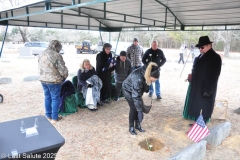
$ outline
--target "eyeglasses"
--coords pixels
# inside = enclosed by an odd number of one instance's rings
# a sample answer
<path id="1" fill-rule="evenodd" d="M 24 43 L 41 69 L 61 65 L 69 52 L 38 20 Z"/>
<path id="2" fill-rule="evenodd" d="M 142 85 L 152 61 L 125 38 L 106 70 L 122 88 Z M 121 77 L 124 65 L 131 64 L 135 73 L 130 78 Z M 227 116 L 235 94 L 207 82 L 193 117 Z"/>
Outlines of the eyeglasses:
<path id="1" fill-rule="evenodd" d="M 202 46 L 200 47 L 198 48 L 200 49 L 204 49 L 206 47 Z"/>

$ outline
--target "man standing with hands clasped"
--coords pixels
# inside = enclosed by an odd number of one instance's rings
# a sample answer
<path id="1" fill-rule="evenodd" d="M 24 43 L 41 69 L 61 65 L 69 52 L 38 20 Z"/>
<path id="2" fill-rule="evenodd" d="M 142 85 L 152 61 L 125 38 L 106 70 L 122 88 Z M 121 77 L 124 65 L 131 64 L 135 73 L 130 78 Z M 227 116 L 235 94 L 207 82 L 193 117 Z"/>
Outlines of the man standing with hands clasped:
<path id="1" fill-rule="evenodd" d="M 196 57 L 193 65 L 192 73 L 188 76 L 189 85 L 186 98 L 184 107 L 183 116 L 185 119 L 196 120 L 202 109 L 202 113 L 205 123 L 208 122 L 211 117 L 214 108 L 214 104 L 217 90 L 217 86 L 218 80 L 221 70 L 222 61 L 220 56 L 212 49 L 212 42 L 210 41 L 208 36 L 203 36 L 199 38 L 199 42 L 195 45 L 200 49 L 200 56 Z"/>
<path id="2" fill-rule="evenodd" d="M 147 50 L 143 56 L 142 61 L 142 62 L 144 65 L 148 65 L 151 62 L 155 62 L 158 66 L 159 68 L 165 64 L 166 60 L 165 56 L 162 50 L 158 48 L 158 42 L 155 40 L 154 40 L 151 45 L 151 48 Z M 155 82 L 155 89 L 156 95 L 158 100 L 162 99 L 160 89 L 160 83 L 158 78 Z M 154 91 L 152 83 L 149 88 L 149 97 L 153 97 L 152 96 L 154 92 Z"/>
<path id="3" fill-rule="evenodd" d="M 136 69 L 141 67 L 142 66 L 141 62 L 144 51 L 143 53 L 143 47 L 139 45 L 139 41 L 138 38 L 134 38 L 133 40 L 133 44 L 127 48 L 127 56 L 128 58 L 131 62 L 132 67 L 132 71 L 134 71 Z"/>

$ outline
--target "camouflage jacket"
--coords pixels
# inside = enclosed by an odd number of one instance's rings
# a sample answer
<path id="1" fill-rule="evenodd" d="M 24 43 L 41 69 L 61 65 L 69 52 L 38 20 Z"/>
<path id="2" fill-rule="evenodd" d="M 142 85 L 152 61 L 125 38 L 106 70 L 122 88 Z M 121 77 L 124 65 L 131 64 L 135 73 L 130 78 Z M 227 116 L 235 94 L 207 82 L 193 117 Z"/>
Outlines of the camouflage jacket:
<path id="1" fill-rule="evenodd" d="M 40 77 L 40 81 L 46 83 L 50 83 L 57 84 L 63 82 L 68 76 L 68 69 L 65 65 L 65 63 L 61 55 L 55 51 L 48 48 L 42 52 L 38 57 L 38 65 Z"/>

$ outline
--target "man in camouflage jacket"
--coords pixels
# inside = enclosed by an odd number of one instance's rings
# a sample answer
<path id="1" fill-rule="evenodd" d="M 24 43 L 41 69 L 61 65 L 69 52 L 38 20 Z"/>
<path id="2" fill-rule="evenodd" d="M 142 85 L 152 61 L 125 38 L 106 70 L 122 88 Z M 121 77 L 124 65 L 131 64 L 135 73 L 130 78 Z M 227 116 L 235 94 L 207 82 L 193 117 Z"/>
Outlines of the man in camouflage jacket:
<path id="1" fill-rule="evenodd" d="M 54 123 L 61 119 L 61 117 L 58 117 L 58 114 L 60 102 L 60 98 L 61 84 L 68 76 L 68 69 L 65 65 L 65 63 L 62 57 L 59 53 L 61 51 L 62 47 L 61 43 L 56 40 L 54 40 L 50 42 L 49 47 L 40 54 L 38 58 L 38 64 L 40 77 L 40 81 L 42 85 L 44 91 L 45 101 L 45 113 L 46 117 Z"/>

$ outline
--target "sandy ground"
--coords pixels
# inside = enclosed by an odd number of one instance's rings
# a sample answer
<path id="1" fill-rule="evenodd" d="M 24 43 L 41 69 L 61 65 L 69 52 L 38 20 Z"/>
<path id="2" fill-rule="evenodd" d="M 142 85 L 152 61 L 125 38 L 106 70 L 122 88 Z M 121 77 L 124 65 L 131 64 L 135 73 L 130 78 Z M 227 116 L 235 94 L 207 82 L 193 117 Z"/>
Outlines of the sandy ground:
<path id="1" fill-rule="evenodd" d="M 191 70 L 192 63 L 188 61 L 181 77 L 180 76 L 183 65 L 177 64 L 178 56 L 178 50 L 164 50 L 167 61 L 161 71 L 161 90 L 163 99 L 158 101 L 153 96 L 153 102 L 154 106 L 149 114 L 144 116 L 142 127 L 147 131 L 144 133 L 140 133 L 136 136 L 132 136 L 128 131 L 128 116 L 129 108 L 125 100 L 121 98 L 118 102 L 112 101 L 111 104 L 100 107 L 97 112 L 92 112 L 87 109 L 81 109 L 76 113 L 65 117 L 60 121 L 54 125 L 65 139 L 65 144 L 59 151 L 56 158 L 58 160 L 86 160 L 90 159 L 98 160 L 103 159 L 110 160 L 114 159 L 118 160 L 127 159 L 135 160 L 150 159 L 167 159 L 185 147 L 193 143 L 186 135 L 190 121 L 182 119 L 182 112 L 188 83 L 183 81 Z M 37 75 L 37 58 L 25 59 L 18 57 L 18 50 L 14 49 L 5 49 L 0 62 L 0 77 L 8 77 L 12 78 L 12 83 L 8 84 L 0 85 L 0 92 L 4 97 L 4 103 L 0 104 L 0 122 L 37 115 L 44 115 L 44 107 L 43 102 L 44 98 L 42 89 L 39 81 L 23 82 L 24 77 L 33 75 Z M 205 160 L 235 160 L 240 159 L 240 115 L 233 113 L 233 110 L 239 107 L 239 98 L 240 64 L 237 52 L 233 58 L 224 58 L 221 75 L 219 80 L 217 98 L 218 100 L 228 100 L 228 116 L 227 120 L 219 120 L 213 119 L 208 125 L 209 128 L 224 121 L 229 121 L 232 125 L 231 131 L 229 137 L 223 141 L 221 145 L 217 147 L 208 147 Z M 63 56 L 71 76 L 76 75 L 79 65 L 84 58 L 90 59 L 95 67 L 95 55 L 83 54 L 77 55 L 72 47 L 65 47 L 65 54 Z M 143 149 L 139 146 L 139 142 L 143 141 L 147 138 L 154 138 L 160 141 L 164 144 L 163 148 L 157 151 L 151 152 Z M 146 93 L 143 97 L 146 104 L 150 104 L 150 99 Z"/>

